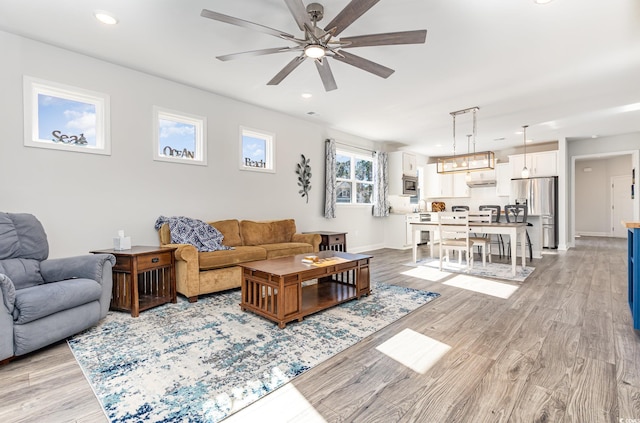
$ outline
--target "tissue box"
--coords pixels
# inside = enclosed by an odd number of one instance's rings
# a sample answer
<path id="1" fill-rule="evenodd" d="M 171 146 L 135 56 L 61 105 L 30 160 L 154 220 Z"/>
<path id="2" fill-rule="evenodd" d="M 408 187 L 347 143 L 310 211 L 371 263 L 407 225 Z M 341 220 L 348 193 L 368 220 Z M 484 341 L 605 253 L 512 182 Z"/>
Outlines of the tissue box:
<path id="1" fill-rule="evenodd" d="M 129 237 L 116 237 L 112 239 L 114 244 L 113 250 L 126 250 L 131 249 L 131 238 Z"/>

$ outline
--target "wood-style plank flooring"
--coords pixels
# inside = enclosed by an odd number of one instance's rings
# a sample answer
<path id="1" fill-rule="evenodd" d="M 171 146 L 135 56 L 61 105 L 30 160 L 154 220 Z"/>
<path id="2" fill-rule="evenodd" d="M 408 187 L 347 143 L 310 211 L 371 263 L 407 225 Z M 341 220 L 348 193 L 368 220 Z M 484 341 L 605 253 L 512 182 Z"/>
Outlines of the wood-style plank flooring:
<path id="1" fill-rule="evenodd" d="M 626 240 L 609 238 L 579 238 L 576 248 L 534 260 L 535 272 L 508 298 L 495 297 L 444 284 L 451 276 L 436 282 L 405 274 L 412 252 L 386 249 L 372 252 L 372 279 L 441 293 L 441 297 L 419 309 L 295 379 L 283 392 L 296 392 L 308 408 L 291 419 L 275 411 L 261 413 L 261 421 L 396 422 L 640 422 L 640 335 L 633 330 L 627 300 Z M 87 382 L 65 343 L 60 343 L 0 367 L 0 422 L 107 422 Z M 424 340 L 446 346 L 447 352 L 420 373 L 379 352 L 376 347 L 406 330 Z M 255 404 L 266 403 L 277 396 L 272 394 Z M 228 420 L 242 421 L 242 411 Z"/>

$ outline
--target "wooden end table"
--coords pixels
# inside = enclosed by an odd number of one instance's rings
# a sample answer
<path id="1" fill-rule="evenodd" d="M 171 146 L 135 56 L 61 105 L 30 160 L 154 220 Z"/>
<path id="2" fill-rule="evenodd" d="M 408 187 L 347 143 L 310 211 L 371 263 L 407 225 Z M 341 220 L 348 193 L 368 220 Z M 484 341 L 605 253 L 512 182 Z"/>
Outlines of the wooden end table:
<path id="1" fill-rule="evenodd" d="M 346 241 L 346 232 L 314 231 L 316 232 L 303 232 L 306 233 L 315 233 L 321 235 L 322 240 L 319 246 L 319 251 L 329 250 L 334 251 L 347 252 Z"/>
<path id="2" fill-rule="evenodd" d="M 109 249 L 90 251 L 95 254 L 113 254 L 116 258 L 116 263 L 112 269 L 113 277 L 112 297 L 110 307 L 115 310 L 130 311 L 132 317 L 138 317 L 140 312 L 169 302 L 177 303 L 176 286 L 174 247 L 134 246 L 130 249 L 124 250 Z"/>

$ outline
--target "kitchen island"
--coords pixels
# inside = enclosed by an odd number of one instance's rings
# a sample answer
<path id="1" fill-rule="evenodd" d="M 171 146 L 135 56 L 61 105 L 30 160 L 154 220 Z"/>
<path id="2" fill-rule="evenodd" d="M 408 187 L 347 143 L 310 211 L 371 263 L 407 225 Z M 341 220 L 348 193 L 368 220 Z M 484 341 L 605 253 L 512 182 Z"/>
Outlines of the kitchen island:
<path id="1" fill-rule="evenodd" d="M 628 250 L 628 300 L 633 320 L 633 326 L 635 330 L 640 330 L 640 243 L 640 221 L 636 222 L 623 222 L 621 223 L 627 228 Z"/>

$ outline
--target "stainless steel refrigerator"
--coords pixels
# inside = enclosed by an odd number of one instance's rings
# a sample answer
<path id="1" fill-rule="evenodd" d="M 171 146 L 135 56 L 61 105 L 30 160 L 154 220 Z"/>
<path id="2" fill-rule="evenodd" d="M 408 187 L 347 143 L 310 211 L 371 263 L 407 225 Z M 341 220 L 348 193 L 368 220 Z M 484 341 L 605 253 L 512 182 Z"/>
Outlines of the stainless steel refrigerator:
<path id="1" fill-rule="evenodd" d="M 528 216 L 539 216 L 541 221 L 543 238 L 542 243 L 543 248 L 558 248 L 558 214 L 557 210 L 558 204 L 558 176 L 552 177 L 540 177 L 516 179 L 511 179 L 510 204 L 528 204 Z"/>

